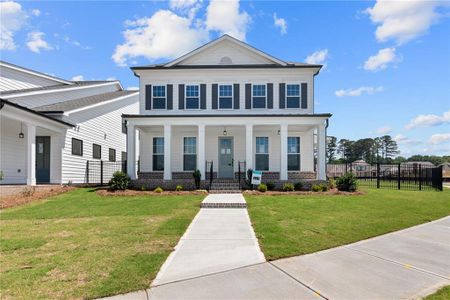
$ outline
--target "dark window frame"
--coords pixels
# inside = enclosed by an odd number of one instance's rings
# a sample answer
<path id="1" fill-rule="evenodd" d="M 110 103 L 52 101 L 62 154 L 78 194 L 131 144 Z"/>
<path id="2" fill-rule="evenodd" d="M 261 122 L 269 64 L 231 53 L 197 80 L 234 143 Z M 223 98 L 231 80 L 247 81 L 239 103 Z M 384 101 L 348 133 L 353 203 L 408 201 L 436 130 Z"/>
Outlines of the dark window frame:
<path id="1" fill-rule="evenodd" d="M 101 147 L 102 149 L 101 145 L 93 143 L 92 146 L 92 158 L 95 159 L 100 159 L 101 161 L 102 152 Z M 95 150 L 95 147 L 99 146 L 97 147 L 99 147 L 99 157 L 96 157 L 95 152 L 96 154 Z"/>
<path id="2" fill-rule="evenodd" d="M 72 142 L 71 149 L 72 155 L 81 156 L 83 156 L 83 141 L 79 139 L 75 138 L 72 138 Z M 80 142 L 80 151 L 79 153 L 75 153 L 74 142 L 75 141 Z"/>
<path id="3" fill-rule="evenodd" d="M 115 162 L 116 160 L 116 149 L 112 148 L 109 148 L 108 154 L 108 158 L 110 162 Z M 114 157 L 115 158 L 111 159 L 112 155 L 110 154 L 114 153 Z"/>

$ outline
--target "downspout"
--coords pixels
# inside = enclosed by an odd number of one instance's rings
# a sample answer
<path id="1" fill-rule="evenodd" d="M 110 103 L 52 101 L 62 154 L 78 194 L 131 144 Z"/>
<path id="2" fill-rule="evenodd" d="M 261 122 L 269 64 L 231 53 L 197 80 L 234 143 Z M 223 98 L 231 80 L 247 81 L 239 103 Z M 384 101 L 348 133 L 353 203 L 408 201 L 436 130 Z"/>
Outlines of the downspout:
<path id="1" fill-rule="evenodd" d="M 325 132 L 325 155 L 327 155 L 327 129 L 329 125 L 329 120 L 327 117 L 326 121 Z M 327 177 L 327 159 L 325 156 L 325 167 L 326 179 Z"/>

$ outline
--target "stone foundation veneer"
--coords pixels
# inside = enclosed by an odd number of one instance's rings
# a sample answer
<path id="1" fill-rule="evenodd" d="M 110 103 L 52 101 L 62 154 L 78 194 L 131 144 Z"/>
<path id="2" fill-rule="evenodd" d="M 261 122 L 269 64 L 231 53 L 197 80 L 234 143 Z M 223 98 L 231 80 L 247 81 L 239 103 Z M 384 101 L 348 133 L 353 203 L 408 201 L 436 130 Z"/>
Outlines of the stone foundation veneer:
<path id="1" fill-rule="evenodd" d="M 317 177 L 315 172 L 291 171 L 288 174 L 288 180 L 305 180 L 303 179 L 313 180 Z M 138 180 L 151 179 L 163 179 L 163 172 L 140 172 L 138 175 Z M 193 180 L 193 171 L 187 171 L 185 172 L 172 172 L 172 180 L 177 180 L 182 179 Z M 263 170 L 262 182 L 273 181 L 279 181 L 280 176 L 280 172 L 264 172 Z M 217 177 L 217 172 L 213 172 L 213 178 L 216 179 Z M 246 173 L 241 173 L 241 179 L 245 178 Z M 238 172 L 235 172 L 235 179 L 239 178 Z M 206 177 L 206 179 L 209 179 L 209 172 Z"/>

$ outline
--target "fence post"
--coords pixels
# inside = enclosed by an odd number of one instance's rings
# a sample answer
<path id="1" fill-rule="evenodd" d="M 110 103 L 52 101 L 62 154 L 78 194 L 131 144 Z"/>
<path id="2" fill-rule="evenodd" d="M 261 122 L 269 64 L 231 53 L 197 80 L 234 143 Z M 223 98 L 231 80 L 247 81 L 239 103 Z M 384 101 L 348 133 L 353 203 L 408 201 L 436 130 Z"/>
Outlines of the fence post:
<path id="1" fill-rule="evenodd" d="M 87 160 L 86 163 L 86 183 L 89 184 L 89 160 Z"/>
<path id="2" fill-rule="evenodd" d="M 401 166 L 399 162 L 398 167 L 398 188 L 400 191 L 401 187 L 401 176 L 400 178 Z"/>
<path id="3" fill-rule="evenodd" d="M 421 164 L 419 164 L 419 190 L 422 190 L 422 173 Z"/>
<path id="4" fill-rule="evenodd" d="M 381 188 L 380 187 L 380 163 L 377 162 L 377 169 L 376 173 L 377 185 L 377 189 Z"/>
<path id="5" fill-rule="evenodd" d="M 103 187 L 103 160 L 101 160 L 100 163 L 100 178 L 101 176 L 100 181 L 100 183 Z"/>

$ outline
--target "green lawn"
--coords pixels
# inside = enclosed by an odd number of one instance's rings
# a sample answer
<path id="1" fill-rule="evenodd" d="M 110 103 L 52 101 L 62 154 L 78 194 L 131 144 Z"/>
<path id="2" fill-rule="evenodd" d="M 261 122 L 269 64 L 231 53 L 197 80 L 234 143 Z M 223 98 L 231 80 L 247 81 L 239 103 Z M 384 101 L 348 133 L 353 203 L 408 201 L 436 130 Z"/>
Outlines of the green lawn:
<path id="1" fill-rule="evenodd" d="M 0 299 L 15 298 L 30 299 L 43 298 L 93 298 L 127 292 L 148 287 L 168 255 L 172 250 L 198 210 L 202 195 L 178 196 L 141 196 L 125 197 L 121 196 L 107 197 L 98 196 L 93 189 L 76 189 L 74 191 L 22 207 L 4 210 L 0 214 Z"/>
<path id="2" fill-rule="evenodd" d="M 432 191 L 408 191 L 367 189 L 367 194 L 350 196 L 340 195 L 282 195 L 278 196 L 260 195 L 245 195 L 251 219 L 262 249 L 267 259 L 274 259 L 309 253 L 350 243 L 433 220 L 450 215 L 450 189 L 442 192 Z"/>
<path id="3" fill-rule="evenodd" d="M 450 299 L 450 286 L 447 286 L 442 288 L 435 293 L 426 297 L 425 300 L 446 300 Z"/>

